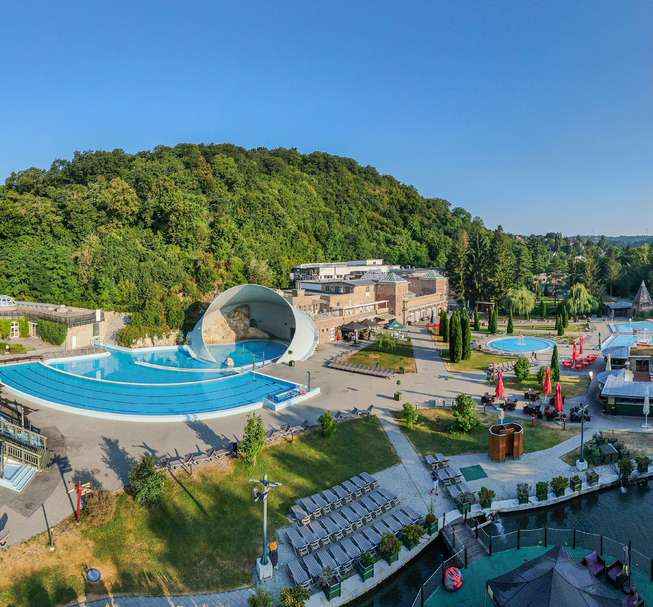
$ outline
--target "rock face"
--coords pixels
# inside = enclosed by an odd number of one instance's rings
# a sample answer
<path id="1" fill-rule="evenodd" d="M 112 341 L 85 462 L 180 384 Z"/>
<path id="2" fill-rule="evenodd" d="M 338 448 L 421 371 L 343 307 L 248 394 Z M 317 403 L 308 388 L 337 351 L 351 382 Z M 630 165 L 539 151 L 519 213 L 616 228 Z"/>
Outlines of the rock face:
<path id="1" fill-rule="evenodd" d="M 139 339 L 133 344 L 132 348 L 158 347 L 182 345 L 185 341 L 183 331 L 172 331 L 169 335 L 160 338 L 158 337 L 147 337 Z"/>
<path id="2" fill-rule="evenodd" d="M 250 315 L 249 306 L 245 304 L 236 307 L 224 315 L 219 315 L 209 328 L 204 330 L 203 335 L 206 344 L 214 344 L 233 343 L 246 340 L 257 339 L 270 339 L 269 333 L 254 327 L 250 327 Z"/>

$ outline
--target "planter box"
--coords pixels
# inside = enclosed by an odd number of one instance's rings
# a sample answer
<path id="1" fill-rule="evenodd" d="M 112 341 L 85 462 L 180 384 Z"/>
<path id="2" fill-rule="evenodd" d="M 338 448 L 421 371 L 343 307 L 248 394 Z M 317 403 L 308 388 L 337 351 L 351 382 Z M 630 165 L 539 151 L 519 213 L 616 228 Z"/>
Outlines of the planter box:
<path id="1" fill-rule="evenodd" d="M 332 600 L 341 596 L 341 583 L 338 578 L 338 582 L 332 585 L 326 586 L 323 589 L 327 600 Z"/>
<path id="2" fill-rule="evenodd" d="M 437 533 L 439 529 L 439 521 L 436 517 L 436 519 L 434 522 L 429 524 L 425 522 L 424 526 L 429 534 L 429 535 L 433 535 Z"/>
<path id="3" fill-rule="evenodd" d="M 458 505 L 458 508 L 462 515 L 470 511 L 471 507 L 471 502 L 467 502 L 462 504 Z"/>
<path id="4" fill-rule="evenodd" d="M 518 497 L 518 501 L 520 505 L 523 504 L 528 504 L 529 502 L 529 497 L 527 496 L 523 497 Z"/>
<path id="5" fill-rule="evenodd" d="M 401 393 L 397 392 L 394 395 L 394 400 L 396 401 L 400 401 L 401 399 Z"/>
<path id="6" fill-rule="evenodd" d="M 548 498 L 548 491 L 546 492 L 541 492 L 536 494 L 538 501 L 546 501 Z"/>
<path id="7" fill-rule="evenodd" d="M 363 582 L 370 579 L 374 576 L 374 563 L 368 566 L 364 566 L 359 562 L 357 562 L 357 570 L 360 575 Z"/>
<path id="8" fill-rule="evenodd" d="M 293 367 L 295 366 L 295 362 L 294 360 L 290 360 L 288 364 L 289 364 L 289 366 Z"/>
<path id="9" fill-rule="evenodd" d="M 647 473 L 648 471 L 649 466 L 647 465 L 643 465 L 638 463 L 637 466 L 637 472 L 641 474 Z"/>
<path id="10" fill-rule="evenodd" d="M 587 480 L 589 486 L 593 486 L 598 484 L 599 480 L 599 478 L 598 474 L 593 474 L 595 475 L 588 475 Z"/>
<path id="11" fill-rule="evenodd" d="M 418 543 L 414 544 L 408 541 L 404 538 L 403 543 L 406 548 L 410 551 L 412 550 L 420 544 Z"/>
<path id="12" fill-rule="evenodd" d="M 563 490 L 557 491 L 553 490 L 554 493 L 556 497 L 560 497 L 564 495 L 565 493 L 565 489 L 561 489 Z"/>
<path id="13" fill-rule="evenodd" d="M 577 481 L 579 482 L 572 481 L 572 479 L 570 479 L 570 481 L 569 486 L 572 491 L 580 491 L 582 486 L 582 480 Z"/>
<path id="14" fill-rule="evenodd" d="M 399 556 L 399 554 L 395 554 L 397 555 L 386 556 L 388 555 L 383 555 L 384 558 L 389 565 L 390 565 L 398 560 Z"/>

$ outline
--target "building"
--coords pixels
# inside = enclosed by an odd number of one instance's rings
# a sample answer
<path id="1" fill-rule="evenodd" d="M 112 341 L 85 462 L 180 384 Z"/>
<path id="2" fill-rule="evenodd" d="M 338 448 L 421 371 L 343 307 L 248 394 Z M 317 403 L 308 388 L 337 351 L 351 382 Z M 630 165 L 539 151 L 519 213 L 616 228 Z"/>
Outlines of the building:
<path id="1" fill-rule="evenodd" d="M 369 259 L 365 260 L 355 260 L 342 262 L 302 264 L 294 267 L 290 276 L 295 282 L 306 280 L 314 281 L 331 280 L 352 280 L 360 279 L 367 275 L 375 276 L 379 277 L 389 272 L 399 270 L 401 266 L 383 264 L 383 259 Z"/>
<path id="2" fill-rule="evenodd" d="M 296 278 L 295 289 L 280 292 L 291 304 L 310 316 L 318 328 L 320 343 L 337 340 L 342 324 L 374 318 L 379 322 L 389 322 L 395 318 L 403 324 L 438 315 L 442 309 L 448 310 L 449 289 L 448 278 L 435 269 L 401 269 L 397 271 L 379 272 L 371 270 L 393 267 L 384 265 L 381 260 L 365 260 L 340 264 L 303 264 L 302 269 L 338 266 L 338 272 L 345 272 L 347 268 L 369 269 L 361 278 L 335 279 L 329 278 L 320 280 Z M 293 272 L 298 277 L 302 272 L 295 272 L 299 266 Z"/>
<path id="3" fill-rule="evenodd" d="M 629 314 L 631 316 L 635 316 L 636 314 L 641 312 L 646 313 L 653 311 L 653 302 L 645 284 L 644 281 L 642 281 Z"/>

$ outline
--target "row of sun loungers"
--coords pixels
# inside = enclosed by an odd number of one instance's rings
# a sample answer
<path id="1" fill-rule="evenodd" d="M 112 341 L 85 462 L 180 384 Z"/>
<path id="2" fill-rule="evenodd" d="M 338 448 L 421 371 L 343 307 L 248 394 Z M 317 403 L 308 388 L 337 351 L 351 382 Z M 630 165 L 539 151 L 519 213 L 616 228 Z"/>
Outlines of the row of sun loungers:
<path id="1" fill-rule="evenodd" d="M 169 472 L 175 472 L 181 469 L 188 470 L 195 466 L 200 466 L 204 464 L 220 460 L 232 454 L 232 450 L 211 448 L 206 451 L 198 455 L 189 453 L 182 457 L 165 457 L 158 461 L 156 465 L 157 469 L 164 469 Z"/>
<path id="2" fill-rule="evenodd" d="M 415 510 L 409 507 L 405 507 L 378 520 L 373 524 L 350 536 L 342 539 L 337 543 L 331 543 L 327 549 L 323 544 L 320 550 L 301 559 L 287 563 L 288 572 L 295 585 L 300 585 L 307 589 L 316 584 L 324 567 L 330 567 L 335 575 L 345 576 L 352 571 L 354 563 L 365 552 L 373 553 L 377 551 L 383 535 L 387 533 L 393 533 L 400 536 L 405 525 L 417 523 L 422 518 Z"/>
<path id="3" fill-rule="evenodd" d="M 327 365 L 330 368 L 364 374 L 379 377 L 389 378 L 394 376 L 396 370 L 372 366 L 345 362 L 342 355 L 331 360 Z"/>
<path id="4" fill-rule="evenodd" d="M 455 402 L 455 399 L 451 398 L 435 398 L 434 401 L 434 407 L 437 408 L 452 408 Z"/>
<path id="5" fill-rule="evenodd" d="M 302 526 L 290 528 L 286 533 L 287 540 L 293 548 L 297 556 L 303 556 L 309 553 L 314 552 L 327 545 L 335 543 L 352 534 L 364 525 L 379 517 L 384 513 L 398 505 L 399 499 L 393 494 L 383 489 L 373 491 L 357 500 L 326 516 Z"/>
<path id="6" fill-rule="evenodd" d="M 443 469 L 448 467 L 450 460 L 441 453 L 433 455 L 426 455 L 424 459 L 426 466 L 432 470 L 439 469 Z"/>
<path id="7" fill-rule="evenodd" d="M 303 525 L 307 525 L 312 521 L 322 518 L 331 512 L 351 503 L 366 494 L 378 488 L 379 484 L 376 479 L 364 471 L 363 473 L 320 493 L 297 500 L 296 505 L 291 507 L 291 513 L 296 520 Z M 381 491 L 388 494 L 383 497 L 393 498 L 395 497 L 381 489 Z"/>
<path id="8" fill-rule="evenodd" d="M 495 372 L 501 371 L 503 372 L 512 371 L 517 361 L 514 360 L 501 363 L 493 363 L 488 366 L 488 372 L 491 373 L 494 367 Z M 539 366 L 539 361 L 535 358 L 531 357 L 528 359 L 531 367 L 535 366 Z"/>

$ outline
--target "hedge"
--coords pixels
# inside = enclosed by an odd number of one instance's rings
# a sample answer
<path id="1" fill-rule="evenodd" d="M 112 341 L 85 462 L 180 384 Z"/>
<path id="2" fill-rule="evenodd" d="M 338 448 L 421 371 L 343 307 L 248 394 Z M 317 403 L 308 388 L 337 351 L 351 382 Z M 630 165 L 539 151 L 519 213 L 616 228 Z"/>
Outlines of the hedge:
<path id="1" fill-rule="evenodd" d="M 67 326 L 62 324 L 39 320 L 38 325 L 40 338 L 44 341 L 59 346 L 64 342 L 67 336 L 68 328 Z"/>

